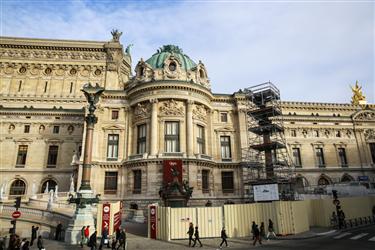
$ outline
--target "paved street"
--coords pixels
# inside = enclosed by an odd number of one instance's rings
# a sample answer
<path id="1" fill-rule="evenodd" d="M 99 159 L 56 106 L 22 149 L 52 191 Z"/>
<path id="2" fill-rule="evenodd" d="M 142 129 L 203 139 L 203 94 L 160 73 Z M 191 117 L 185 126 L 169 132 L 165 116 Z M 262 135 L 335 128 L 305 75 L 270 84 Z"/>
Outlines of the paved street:
<path id="1" fill-rule="evenodd" d="M 300 238 L 295 237 L 291 239 L 284 238 L 275 240 L 265 241 L 264 240 L 263 245 L 252 246 L 249 238 L 228 239 L 229 249 L 235 249 L 240 250 L 261 248 L 266 250 L 287 249 L 296 249 L 311 250 L 315 249 L 324 250 L 350 250 L 355 249 L 366 250 L 375 249 L 375 226 L 370 227 L 361 228 L 339 232 L 332 232 L 326 235 L 321 235 L 309 233 L 302 234 Z M 128 250 L 137 249 L 167 250 L 171 249 L 187 249 L 188 240 L 175 240 L 170 242 L 166 242 L 145 238 L 141 236 L 128 233 Z M 75 250 L 82 249 L 78 246 L 71 246 L 60 242 L 45 240 L 45 246 L 47 250 L 55 250 L 70 249 Z M 203 247 L 198 249 L 217 249 L 221 239 L 216 238 L 214 239 L 202 239 Z M 304 237 L 312 237 L 314 238 L 302 239 Z M 35 246 L 30 249 L 37 249 Z M 88 247 L 84 247 L 85 250 L 89 249 Z"/>

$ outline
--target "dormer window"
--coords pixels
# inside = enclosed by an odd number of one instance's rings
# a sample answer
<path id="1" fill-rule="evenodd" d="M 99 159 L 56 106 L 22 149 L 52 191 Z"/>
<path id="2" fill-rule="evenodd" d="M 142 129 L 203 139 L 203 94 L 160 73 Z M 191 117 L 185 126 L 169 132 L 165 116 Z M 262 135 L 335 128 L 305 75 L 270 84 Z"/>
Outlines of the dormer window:
<path id="1" fill-rule="evenodd" d="M 200 78 L 205 78 L 205 74 L 203 70 L 201 68 L 199 71 L 200 74 Z"/>
<path id="2" fill-rule="evenodd" d="M 169 70 L 171 71 L 175 71 L 177 66 L 175 62 L 171 62 L 169 65 Z"/>
<path id="3" fill-rule="evenodd" d="M 144 74 L 145 68 L 144 67 L 140 67 L 140 76 L 144 76 Z"/>

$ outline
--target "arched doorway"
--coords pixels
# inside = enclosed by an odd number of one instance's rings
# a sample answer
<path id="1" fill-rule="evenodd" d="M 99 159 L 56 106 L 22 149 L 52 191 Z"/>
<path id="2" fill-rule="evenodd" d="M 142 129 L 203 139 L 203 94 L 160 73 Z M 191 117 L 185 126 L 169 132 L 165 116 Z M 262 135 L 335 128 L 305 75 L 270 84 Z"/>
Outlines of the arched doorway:
<path id="1" fill-rule="evenodd" d="M 13 181 L 10 187 L 10 190 L 9 195 L 24 195 L 26 191 L 26 185 L 24 181 L 20 179 L 15 179 L 17 180 Z"/>
<path id="2" fill-rule="evenodd" d="M 353 177 L 352 177 L 348 174 L 344 174 L 341 179 L 341 182 L 350 182 L 354 180 Z"/>
<path id="3" fill-rule="evenodd" d="M 323 175 L 319 178 L 318 182 L 318 186 L 326 186 L 330 184 L 330 180 L 325 176 Z"/>
<path id="4" fill-rule="evenodd" d="M 47 182 L 48 184 L 48 193 L 51 190 L 55 191 L 55 188 L 57 184 L 54 180 L 50 179 L 49 179 L 45 181 L 44 182 L 41 189 L 41 193 L 44 193 L 47 186 Z"/>
<path id="5" fill-rule="evenodd" d="M 305 187 L 309 186 L 308 182 L 304 176 L 300 175 L 296 177 L 295 189 L 298 191 L 303 191 Z"/>

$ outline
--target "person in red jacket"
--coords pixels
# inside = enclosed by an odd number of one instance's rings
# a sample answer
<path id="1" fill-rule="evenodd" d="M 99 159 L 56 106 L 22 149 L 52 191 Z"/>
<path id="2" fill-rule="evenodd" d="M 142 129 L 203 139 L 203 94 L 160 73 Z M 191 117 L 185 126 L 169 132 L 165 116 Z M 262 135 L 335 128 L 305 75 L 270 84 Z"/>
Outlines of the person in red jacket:
<path id="1" fill-rule="evenodd" d="M 85 240 L 86 244 L 89 240 L 90 233 L 89 226 L 90 228 L 89 224 L 85 229 L 84 232 Z"/>

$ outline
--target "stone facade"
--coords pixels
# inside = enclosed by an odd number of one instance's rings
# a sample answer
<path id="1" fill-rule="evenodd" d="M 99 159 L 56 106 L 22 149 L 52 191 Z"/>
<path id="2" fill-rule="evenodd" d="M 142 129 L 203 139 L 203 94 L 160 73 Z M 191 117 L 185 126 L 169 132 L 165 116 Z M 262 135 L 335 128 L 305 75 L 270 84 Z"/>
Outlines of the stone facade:
<path id="1" fill-rule="evenodd" d="M 33 182 L 37 187 L 37 192 L 41 192 L 47 180 L 53 180 L 59 187 L 59 191 L 69 191 L 71 175 L 75 177 L 76 183 L 80 183 L 83 140 L 85 135 L 84 120 L 86 102 L 81 89 L 85 82 L 97 83 L 105 89 L 96 112 L 98 119 L 94 132 L 92 179 L 92 187 L 105 200 L 122 200 L 142 206 L 159 200 L 159 193 L 163 179 L 163 161 L 167 159 L 180 159 L 183 163 L 183 177 L 194 189 L 190 204 L 204 204 L 209 200 L 218 205 L 229 200 L 236 202 L 244 201 L 245 193 L 244 187 L 243 150 L 248 147 L 248 140 L 246 110 L 248 106 L 244 93 L 224 94 L 212 94 L 207 71 L 202 61 L 196 64 L 176 46 L 169 45 L 162 48 L 148 60 L 138 62 L 132 75 L 129 47 L 124 51 L 118 37 L 108 42 L 28 39 L 3 37 L 0 41 L 0 98 L 1 132 L 0 183 L 5 184 L 5 193 L 9 195 L 16 180 L 21 180 L 25 185 L 25 194 L 31 195 Z M 282 102 L 285 132 L 289 153 L 293 157 L 293 150 L 299 147 L 301 162 L 295 171 L 303 185 L 315 186 L 323 177 L 329 184 L 348 180 L 357 180 L 359 176 L 369 176 L 369 181 L 374 182 L 374 164 L 375 144 L 375 105 L 369 104 L 365 110 L 349 104 L 336 104 L 293 102 Z M 315 157 L 317 148 L 323 148 L 325 164 L 319 167 Z M 345 152 L 347 164 L 341 164 L 342 148 Z M 17 192 L 23 192 L 18 182 Z"/>

